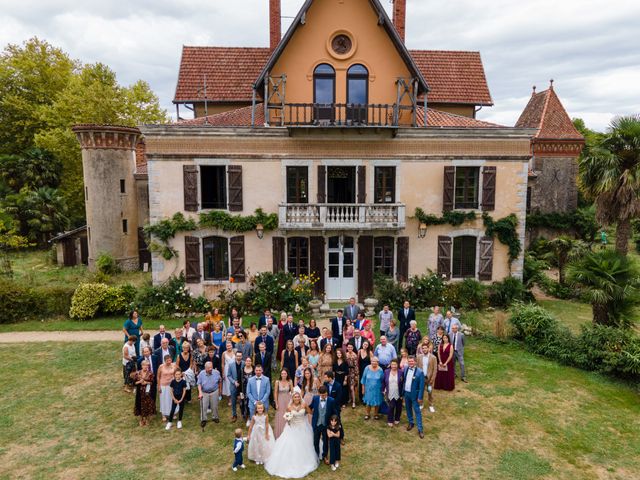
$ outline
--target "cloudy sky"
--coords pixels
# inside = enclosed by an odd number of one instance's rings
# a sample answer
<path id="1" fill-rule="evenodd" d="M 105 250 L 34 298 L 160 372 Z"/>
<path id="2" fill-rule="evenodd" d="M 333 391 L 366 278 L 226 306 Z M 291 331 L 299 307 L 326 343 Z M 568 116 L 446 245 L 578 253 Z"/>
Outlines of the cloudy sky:
<path id="1" fill-rule="evenodd" d="M 511 126 L 525 105 L 534 84 L 540 90 L 546 88 L 551 77 L 555 80 L 555 88 L 571 116 L 582 117 L 591 128 L 603 130 L 615 114 L 640 113 L 640 0 L 532 0 L 517 2 L 510 0 L 407 0 L 407 46 L 413 49 L 477 50 L 481 52 L 495 106 L 481 111 L 478 117 Z M 182 45 L 268 46 L 268 0 L 0 0 L 0 45 L 20 43 L 34 35 L 45 39 L 85 63 L 104 62 L 116 71 L 120 82 L 126 85 L 140 78 L 148 81 L 170 113 L 176 114 L 172 104 Z M 283 0 L 283 16 L 294 16 L 304 0 Z M 390 14 L 391 0 L 381 0 Z M 291 20 L 284 19 L 284 29 Z"/>

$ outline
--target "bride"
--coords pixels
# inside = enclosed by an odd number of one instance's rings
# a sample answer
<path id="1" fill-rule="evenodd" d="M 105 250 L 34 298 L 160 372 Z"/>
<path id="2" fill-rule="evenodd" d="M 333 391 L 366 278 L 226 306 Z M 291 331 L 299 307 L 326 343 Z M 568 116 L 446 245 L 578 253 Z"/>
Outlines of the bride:
<path id="1" fill-rule="evenodd" d="M 270 456 L 264 465 L 266 470 L 269 474 L 283 478 L 303 478 L 318 468 L 318 459 L 314 448 L 312 427 L 309 423 L 307 415 L 309 410 L 302 399 L 300 387 L 296 387 L 287 410 L 291 414 L 291 418 L 280 436 L 276 441 Z M 277 415 L 283 415 L 280 410 Z"/>

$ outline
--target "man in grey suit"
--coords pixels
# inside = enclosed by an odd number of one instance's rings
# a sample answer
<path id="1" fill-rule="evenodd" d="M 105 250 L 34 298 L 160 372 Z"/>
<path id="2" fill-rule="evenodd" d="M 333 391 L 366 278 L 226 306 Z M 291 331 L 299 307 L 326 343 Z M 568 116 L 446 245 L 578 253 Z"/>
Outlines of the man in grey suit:
<path id="1" fill-rule="evenodd" d="M 454 350 L 454 371 L 456 362 L 460 364 L 460 372 L 461 378 L 463 382 L 467 383 L 465 372 L 464 359 L 464 353 L 465 337 L 463 333 L 459 329 L 458 324 L 454 323 L 451 326 L 451 335 L 450 333 L 451 340 Z"/>
<path id="2" fill-rule="evenodd" d="M 232 417 L 231 421 L 233 422 L 237 421 L 237 404 L 238 396 L 241 392 L 242 376 L 244 373 L 244 368 L 245 364 L 243 360 L 242 352 L 237 351 L 235 357 L 235 362 L 230 365 L 227 369 L 227 378 L 229 382 L 229 387 L 232 413 Z"/>
<path id="3" fill-rule="evenodd" d="M 358 313 L 361 311 L 358 305 L 356 305 L 355 298 L 351 297 L 348 305 L 343 308 L 343 314 L 345 319 L 350 319 L 353 324 L 356 321 Z"/>

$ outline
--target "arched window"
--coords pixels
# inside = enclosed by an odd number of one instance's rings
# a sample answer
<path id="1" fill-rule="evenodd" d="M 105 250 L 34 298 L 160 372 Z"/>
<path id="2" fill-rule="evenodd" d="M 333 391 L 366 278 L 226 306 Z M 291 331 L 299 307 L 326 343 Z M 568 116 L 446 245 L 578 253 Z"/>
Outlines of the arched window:
<path id="1" fill-rule="evenodd" d="M 228 280 L 229 276 L 228 238 L 215 236 L 203 238 L 204 280 Z"/>
<path id="2" fill-rule="evenodd" d="M 368 79 L 369 73 L 366 67 L 360 64 L 354 64 L 347 70 L 347 104 L 368 104 Z"/>
<path id="3" fill-rule="evenodd" d="M 314 97 L 313 101 L 314 105 L 314 119 L 318 121 L 333 121 L 334 117 L 335 91 L 335 70 L 330 64 L 319 64 L 314 71 Z"/>

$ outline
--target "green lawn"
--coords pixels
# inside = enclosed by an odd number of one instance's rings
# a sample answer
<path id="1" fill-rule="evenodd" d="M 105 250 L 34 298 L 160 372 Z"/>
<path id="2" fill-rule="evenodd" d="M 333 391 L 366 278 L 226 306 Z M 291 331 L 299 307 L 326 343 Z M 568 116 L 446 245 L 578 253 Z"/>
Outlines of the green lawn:
<path id="1" fill-rule="evenodd" d="M 50 251 L 34 250 L 12 253 L 10 257 L 14 278 L 18 282 L 25 283 L 35 287 L 40 286 L 76 286 L 82 282 L 95 281 L 95 273 L 88 270 L 86 266 L 65 267 L 54 264 L 51 259 Z M 130 283 L 136 286 L 141 286 L 151 278 L 150 273 L 137 271 L 133 272 L 124 272 L 111 277 L 112 284 Z"/>
<path id="2" fill-rule="evenodd" d="M 592 311 L 590 305 L 576 301 L 552 299 L 554 300 L 540 300 L 536 302 L 546 309 L 551 313 L 563 324 L 575 333 L 579 333 L 581 325 L 591 323 L 592 321 Z"/>
<path id="3" fill-rule="evenodd" d="M 383 420 L 364 422 L 362 409 L 344 412 L 347 443 L 341 468 L 333 474 L 325 465 L 308 478 L 365 479 L 539 479 L 636 479 L 640 470 L 640 406 L 636 391 L 621 383 L 551 362 L 522 351 L 520 347 L 471 339 L 467 353 L 469 384 L 463 384 L 453 393 L 436 392 L 436 414 L 425 414 L 427 438 L 421 442 L 415 432 L 404 431 L 405 417 L 400 428 L 389 429 Z M 198 405 L 188 405 L 182 431 L 165 432 L 157 419 L 148 428 L 140 429 L 132 414 L 133 396 L 122 392 L 118 342 L 91 345 L 50 343 L 24 348 L 30 352 L 11 364 L 11 379 L 5 383 L 0 410 L 2 478 L 54 478 L 133 479 L 198 477 L 251 479 L 267 477 L 261 467 L 248 463 L 247 471 L 231 473 L 233 427 L 225 404 L 220 425 L 210 424 L 204 434 L 198 427 Z M 6 359 L 15 354 L 16 345 L 0 347 Z"/>

